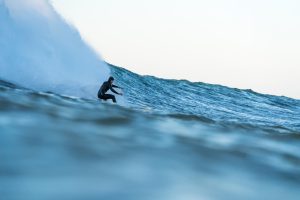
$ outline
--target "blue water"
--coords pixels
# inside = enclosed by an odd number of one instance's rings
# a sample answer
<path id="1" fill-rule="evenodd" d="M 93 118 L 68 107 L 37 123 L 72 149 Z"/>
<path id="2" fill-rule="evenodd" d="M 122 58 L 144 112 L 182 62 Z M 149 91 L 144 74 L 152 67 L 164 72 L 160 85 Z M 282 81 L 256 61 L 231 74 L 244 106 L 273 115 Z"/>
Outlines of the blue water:
<path id="1" fill-rule="evenodd" d="M 149 76 L 142 76 L 122 68 L 105 63 L 84 41 L 74 27 L 65 22 L 47 0 L 0 0 L 0 200 L 51 200 L 55 199 L 72 200 L 97 200 L 101 199 L 144 200 L 242 200 L 278 199 L 298 200 L 300 195 L 300 100 L 257 93 L 251 90 L 243 90 L 204 83 L 194 83 L 184 80 L 167 80 Z M 96 96 L 100 85 L 110 74 L 114 76 L 117 84 L 123 87 L 124 97 L 118 96 L 118 105 L 98 100 Z"/>
<path id="2" fill-rule="evenodd" d="M 2 150 L 0 154 L 0 195 L 6 199 L 76 199 L 284 199 L 298 199 L 300 182 L 300 101 L 291 98 L 259 94 L 249 90 L 230 89 L 226 87 L 185 81 L 167 80 L 138 75 L 121 68 L 110 66 L 118 84 L 124 87 L 125 101 L 123 106 L 104 103 L 94 99 L 86 99 L 30 90 L 4 81 L 0 82 L 0 143 Z"/>
<path id="3" fill-rule="evenodd" d="M 293 99 L 286 97 L 282 97 L 260 94 L 250 90 L 242 90 L 235 88 L 230 88 L 219 85 L 214 85 L 202 83 L 194 83 L 184 80 L 165 80 L 150 76 L 140 76 L 124 69 L 116 67 L 111 65 L 114 74 L 117 78 L 120 84 L 126 88 L 126 98 L 131 106 L 138 109 L 145 110 L 149 109 L 153 112 L 163 113 L 172 115 L 176 114 L 186 116 L 191 118 L 196 117 L 205 118 L 220 123 L 242 125 L 271 130 L 278 132 L 299 132 L 300 128 L 300 100 Z"/>

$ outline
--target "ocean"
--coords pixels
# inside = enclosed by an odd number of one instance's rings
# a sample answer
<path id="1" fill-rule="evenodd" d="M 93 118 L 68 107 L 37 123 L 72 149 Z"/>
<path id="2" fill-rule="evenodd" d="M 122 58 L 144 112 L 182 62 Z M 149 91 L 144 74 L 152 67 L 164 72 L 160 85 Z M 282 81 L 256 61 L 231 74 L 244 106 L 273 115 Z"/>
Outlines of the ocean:
<path id="1" fill-rule="evenodd" d="M 279 96 L 261 94 L 254 91 L 184 80 L 170 80 L 149 76 L 142 76 L 126 69 L 106 63 L 85 43 L 78 32 L 58 15 L 47 1 L 42 0 L 34 1 L 0 0 L 0 157 L 0 200 L 51 200 L 55 199 L 72 200 L 126 199 L 147 200 L 240 200 L 281 199 L 296 200 L 300 197 L 300 100 Z M 110 75 L 115 76 L 115 84 L 123 87 L 124 96 L 117 96 L 118 104 L 97 100 L 97 92 L 101 84 Z"/>
<path id="2" fill-rule="evenodd" d="M 261 94 L 248 90 L 242 90 L 201 83 L 192 83 L 187 81 L 165 80 L 147 76 L 140 76 L 122 68 L 110 66 L 119 86 L 124 87 L 125 96 L 121 106 L 94 100 L 60 95 L 49 92 L 34 91 L 4 81 L 0 83 L 0 160 L 0 193 L 4 200 L 17 199 L 179 199 L 299 199 L 300 171 L 300 100 Z"/>

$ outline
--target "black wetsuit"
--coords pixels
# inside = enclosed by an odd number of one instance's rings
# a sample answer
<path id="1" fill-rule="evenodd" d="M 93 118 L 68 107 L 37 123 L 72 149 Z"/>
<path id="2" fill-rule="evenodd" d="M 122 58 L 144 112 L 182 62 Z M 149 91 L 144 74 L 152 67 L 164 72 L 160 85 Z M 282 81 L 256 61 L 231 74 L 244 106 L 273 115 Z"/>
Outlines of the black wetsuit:
<path id="1" fill-rule="evenodd" d="M 103 83 L 98 92 L 98 98 L 107 101 L 105 100 L 112 99 L 113 102 L 116 103 L 116 99 L 114 95 L 108 94 L 104 94 L 109 90 L 111 90 L 113 93 L 118 94 L 119 94 L 118 92 L 113 89 L 114 88 L 121 88 L 117 86 L 112 84 L 108 81 L 107 81 Z"/>

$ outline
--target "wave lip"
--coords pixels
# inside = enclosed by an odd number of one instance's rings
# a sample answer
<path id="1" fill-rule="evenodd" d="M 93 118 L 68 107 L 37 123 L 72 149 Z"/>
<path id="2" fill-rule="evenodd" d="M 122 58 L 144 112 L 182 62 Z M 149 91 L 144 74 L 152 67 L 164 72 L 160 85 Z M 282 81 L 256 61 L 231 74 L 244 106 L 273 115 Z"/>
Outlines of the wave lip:
<path id="1" fill-rule="evenodd" d="M 10 82 L 32 89 L 40 91 L 51 91 L 56 93 L 84 97 L 95 97 L 100 82 L 104 81 L 109 75 L 110 71 L 108 66 L 101 59 L 84 41 L 76 29 L 64 21 L 60 15 L 56 13 L 52 6 L 45 0 L 25 0 L 21 1 L 17 0 L 0 0 L 0 16 L 1 20 L 0 35 L 0 42 L 1 46 L 0 51 L 1 56 L 0 59 L 0 79 Z"/>

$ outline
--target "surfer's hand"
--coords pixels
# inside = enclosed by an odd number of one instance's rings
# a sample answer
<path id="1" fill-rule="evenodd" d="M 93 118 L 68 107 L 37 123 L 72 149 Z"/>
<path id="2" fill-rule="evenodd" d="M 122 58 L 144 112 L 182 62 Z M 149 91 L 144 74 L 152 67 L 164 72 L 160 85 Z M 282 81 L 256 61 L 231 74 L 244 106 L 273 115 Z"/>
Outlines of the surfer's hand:
<path id="1" fill-rule="evenodd" d="M 119 95 L 123 96 L 123 93 L 119 93 Z"/>

